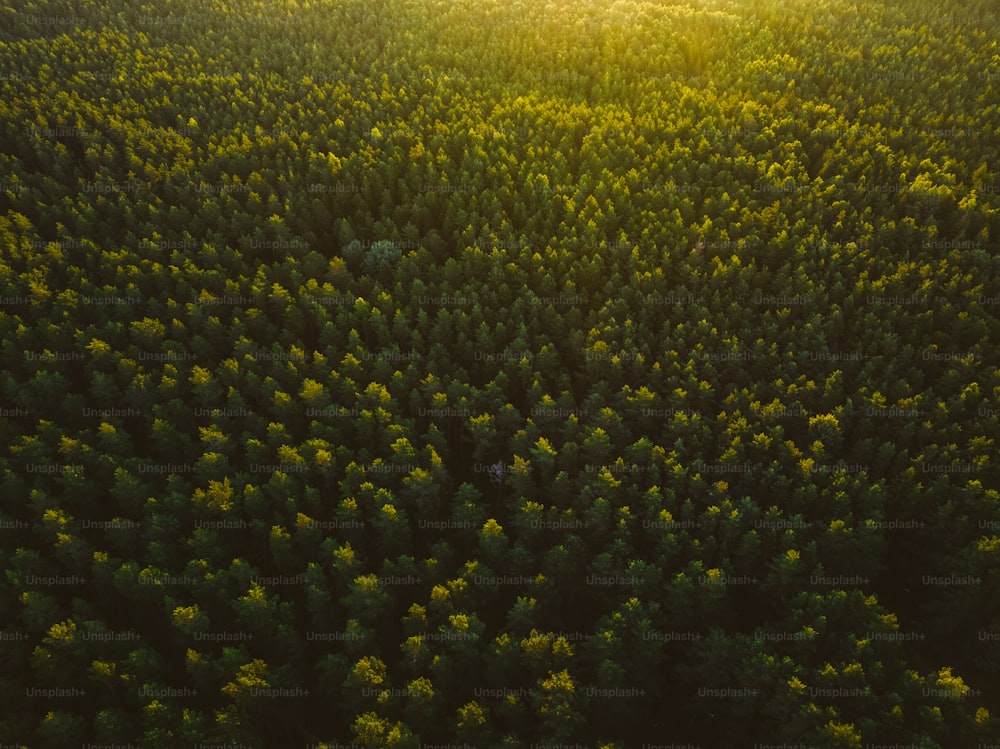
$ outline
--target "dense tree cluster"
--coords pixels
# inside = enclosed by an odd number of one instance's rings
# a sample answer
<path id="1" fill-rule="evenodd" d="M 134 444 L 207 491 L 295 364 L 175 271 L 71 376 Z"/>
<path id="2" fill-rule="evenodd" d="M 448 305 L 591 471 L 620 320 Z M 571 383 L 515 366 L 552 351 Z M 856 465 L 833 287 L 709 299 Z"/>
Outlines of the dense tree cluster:
<path id="1" fill-rule="evenodd" d="M 11 0 L 0 12 L 0 427 L 0 744 L 49 748 L 130 742 L 154 749 L 196 744 L 521 747 L 564 744 L 623 749 L 649 744 L 967 747 L 1000 736 L 1000 498 L 996 443 L 1000 411 L 1000 173 L 1000 22 L 990 0 L 967 0 L 960 11 L 917 0 L 697 0 L 681 5 L 631 0 L 351 0 L 116 3 L 105 0 Z"/>

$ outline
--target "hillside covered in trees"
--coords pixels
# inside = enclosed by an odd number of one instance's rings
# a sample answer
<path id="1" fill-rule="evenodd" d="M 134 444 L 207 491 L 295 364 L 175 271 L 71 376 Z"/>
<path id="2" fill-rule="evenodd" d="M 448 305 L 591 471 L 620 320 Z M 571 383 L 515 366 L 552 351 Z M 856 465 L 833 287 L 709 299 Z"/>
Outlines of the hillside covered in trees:
<path id="1" fill-rule="evenodd" d="M 966 749 L 1000 742 L 1000 244 L 1000 12 L 994 2 L 799 0 L 267 0 L 8 0 L 0 13 L 0 746 L 51 749 L 85 746 L 428 749 L 432 747 L 641 749 L 660 746 Z"/>

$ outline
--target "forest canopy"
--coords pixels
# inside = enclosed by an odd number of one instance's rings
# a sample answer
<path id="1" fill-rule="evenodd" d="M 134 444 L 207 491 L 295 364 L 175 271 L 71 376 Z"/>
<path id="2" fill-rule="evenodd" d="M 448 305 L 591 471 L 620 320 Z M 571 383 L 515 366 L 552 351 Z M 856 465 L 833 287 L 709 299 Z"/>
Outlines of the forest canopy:
<path id="1" fill-rule="evenodd" d="M 838 749 L 896 745 L 940 749 L 995 743 L 1000 733 L 1000 485 L 996 443 L 1000 410 L 1000 111 L 1000 25 L 994 2 L 969 0 L 958 10 L 922 0 L 697 0 L 680 4 L 631 0 L 355 0 L 116 3 L 105 0 L 10 0 L 0 11 L 0 688 L 0 746 L 62 748 L 83 745 L 315 747 L 601 747 L 794 745 Z"/>

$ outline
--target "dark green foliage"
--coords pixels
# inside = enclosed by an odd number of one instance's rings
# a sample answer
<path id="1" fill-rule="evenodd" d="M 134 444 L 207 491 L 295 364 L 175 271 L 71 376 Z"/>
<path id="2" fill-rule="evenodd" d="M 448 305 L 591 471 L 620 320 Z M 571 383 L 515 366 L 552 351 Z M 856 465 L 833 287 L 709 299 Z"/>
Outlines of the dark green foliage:
<path id="1" fill-rule="evenodd" d="M 415 747 L 451 743 L 486 747 L 564 744 L 620 749 L 658 744 L 959 747 L 996 741 L 1000 658 L 1000 476 L 997 472 L 1000 322 L 996 10 L 985 0 L 951 11 L 926 2 L 710 0 L 688 4 L 341 0 L 146 4 L 15 0 L 0 12 L 0 596 L 0 744 L 51 747 L 129 743 L 153 749 L 198 745 Z"/>

